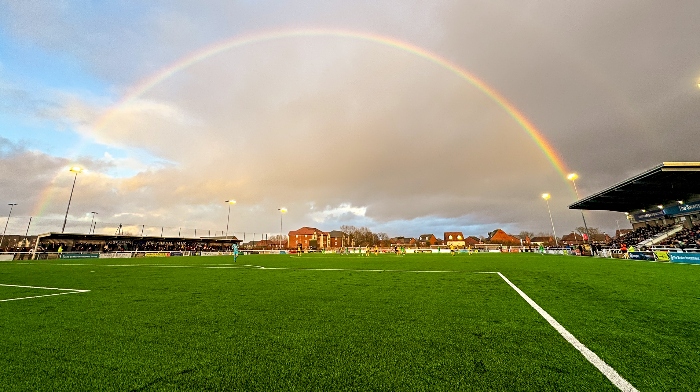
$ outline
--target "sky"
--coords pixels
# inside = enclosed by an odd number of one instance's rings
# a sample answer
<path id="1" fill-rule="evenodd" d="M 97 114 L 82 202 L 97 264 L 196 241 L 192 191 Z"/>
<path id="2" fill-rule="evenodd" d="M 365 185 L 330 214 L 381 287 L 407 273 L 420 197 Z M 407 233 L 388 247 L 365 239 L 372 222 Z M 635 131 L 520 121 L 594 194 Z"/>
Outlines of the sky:
<path id="1" fill-rule="evenodd" d="M 97 233 L 113 234 L 120 224 L 124 233 L 195 236 L 227 233 L 253 240 L 310 225 L 329 232 L 343 225 L 362 226 L 397 237 L 461 230 L 465 235 L 485 236 L 497 227 L 514 234 L 526 231 L 564 234 L 582 225 L 581 212 L 567 209 L 578 197 L 565 174 L 576 171 L 579 197 L 590 195 L 666 161 L 700 161 L 696 139 L 700 133 L 700 3 L 696 1 L 659 2 L 645 1 L 364 1 L 76 1 L 0 1 L 0 205 L 14 203 L 7 233 L 60 231 L 75 181 L 65 232 L 88 232 L 94 219 Z M 588 225 L 609 233 L 631 226 L 622 213 L 585 212 Z M 75 164 L 86 169 L 76 177 L 68 168 Z M 549 205 L 540 196 L 550 193 Z"/>

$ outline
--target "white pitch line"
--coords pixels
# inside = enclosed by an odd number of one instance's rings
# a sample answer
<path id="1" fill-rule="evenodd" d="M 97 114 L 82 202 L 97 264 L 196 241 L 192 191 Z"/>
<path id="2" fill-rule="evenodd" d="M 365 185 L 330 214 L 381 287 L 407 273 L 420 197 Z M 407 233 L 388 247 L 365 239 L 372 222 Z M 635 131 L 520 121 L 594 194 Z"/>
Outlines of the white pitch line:
<path id="1" fill-rule="evenodd" d="M 0 300 L 0 302 L 4 302 L 20 300 L 31 299 L 45 297 L 56 296 L 70 294 L 74 294 L 87 292 L 90 290 L 80 290 L 82 291 L 77 291 L 65 292 L 50 294 L 34 296 L 17 298 L 4 299 Z"/>
<path id="2" fill-rule="evenodd" d="M 534 309 L 568 341 L 572 345 L 592 364 L 612 382 L 617 387 L 622 391 L 627 392 L 637 392 L 639 391 L 620 375 L 611 367 L 583 344 L 573 335 L 568 331 L 550 315 L 521 290 L 499 272 L 480 272 L 483 273 L 493 273 L 497 274 L 510 286 Z"/>
<path id="3" fill-rule="evenodd" d="M 64 291 L 79 292 L 88 292 L 89 290 L 70 289 L 60 288 L 45 287 L 37 286 L 17 285 L 7 284 L 0 284 L 0 286 L 7 287 L 28 288 L 35 289 L 56 290 Z"/>

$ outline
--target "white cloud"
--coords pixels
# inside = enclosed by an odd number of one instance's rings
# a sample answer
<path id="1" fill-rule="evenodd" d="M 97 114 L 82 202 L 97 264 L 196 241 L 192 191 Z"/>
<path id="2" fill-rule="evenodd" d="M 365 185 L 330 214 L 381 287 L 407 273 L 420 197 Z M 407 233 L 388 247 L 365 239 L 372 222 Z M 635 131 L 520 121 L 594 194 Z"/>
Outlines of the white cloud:
<path id="1" fill-rule="evenodd" d="M 338 220 L 342 219 L 346 215 L 353 215 L 357 217 L 364 217 L 367 211 L 367 207 L 354 207 L 348 203 L 343 203 L 336 207 L 332 207 L 328 206 L 322 211 L 316 211 L 309 214 L 310 218 L 315 222 L 320 223 L 324 223 L 329 219 Z"/>

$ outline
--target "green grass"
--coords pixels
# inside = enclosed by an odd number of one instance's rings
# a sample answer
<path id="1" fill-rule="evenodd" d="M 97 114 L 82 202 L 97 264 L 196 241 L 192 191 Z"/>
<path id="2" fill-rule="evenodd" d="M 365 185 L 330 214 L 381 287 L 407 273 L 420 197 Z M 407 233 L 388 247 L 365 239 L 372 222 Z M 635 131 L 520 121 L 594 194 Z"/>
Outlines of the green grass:
<path id="1" fill-rule="evenodd" d="M 25 264 L 0 262 L 0 284 L 83 289 L 90 292 L 0 303 L 0 384 L 3 390 L 320 390 L 581 390 L 617 390 L 613 385 L 497 275 L 473 273 L 481 271 L 500 271 L 639 390 L 700 390 L 700 267 L 621 260 L 519 254 L 423 255 L 365 257 L 332 255 L 303 255 L 242 256 L 234 267 L 231 257 L 180 257 L 153 259 L 60 260 Z M 0 287 L 0 299 L 47 294 L 46 290 Z M 337 267 L 343 271 L 320 271 Z"/>

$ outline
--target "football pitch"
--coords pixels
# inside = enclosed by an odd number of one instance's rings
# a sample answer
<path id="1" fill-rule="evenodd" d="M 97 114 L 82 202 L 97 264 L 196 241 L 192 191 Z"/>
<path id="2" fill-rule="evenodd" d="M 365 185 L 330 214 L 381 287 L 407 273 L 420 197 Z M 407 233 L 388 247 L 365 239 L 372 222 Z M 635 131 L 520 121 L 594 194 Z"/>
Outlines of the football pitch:
<path id="1" fill-rule="evenodd" d="M 316 254 L 312 255 L 247 255 L 234 264 L 231 257 L 191 257 L 66 260 L 0 263 L 0 384 L 3 390 L 75 391 L 80 390 L 154 391 L 161 390 L 497 390 L 535 391 L 700 390 L 700 266 L 536 254 L 385 255 L 371 256 Z"/>

